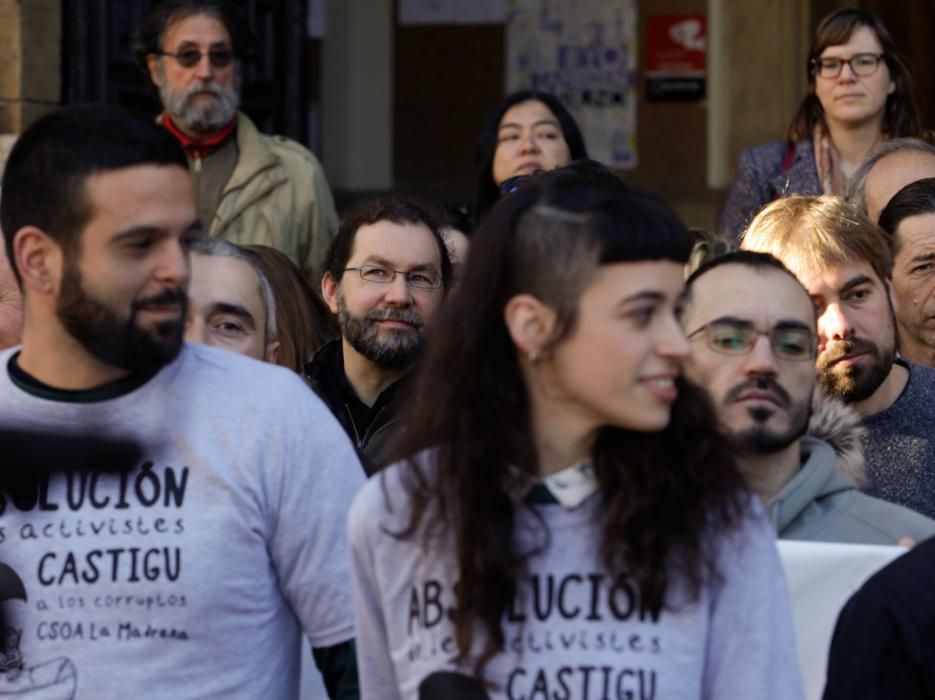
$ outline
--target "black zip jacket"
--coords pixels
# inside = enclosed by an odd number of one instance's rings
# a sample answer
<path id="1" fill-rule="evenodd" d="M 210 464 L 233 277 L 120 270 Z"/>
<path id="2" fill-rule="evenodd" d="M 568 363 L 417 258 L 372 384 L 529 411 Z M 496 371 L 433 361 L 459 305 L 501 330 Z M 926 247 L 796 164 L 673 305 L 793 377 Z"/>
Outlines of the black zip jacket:
<path id="1" fill-rule="evenodd" d="M 345 374 L 341 339 L 328 343 L 319 349 L 304 369 L 308 383 L 329 408 L 347 433 L 357 450 L 367 475 L 371 475 L 384 465 L 389 443 L 400 423 L 395 403 L 396 397 L 403 393 L 406 381 L 405 377 L 385 388 L 371 408 L 360 401 Z"/>

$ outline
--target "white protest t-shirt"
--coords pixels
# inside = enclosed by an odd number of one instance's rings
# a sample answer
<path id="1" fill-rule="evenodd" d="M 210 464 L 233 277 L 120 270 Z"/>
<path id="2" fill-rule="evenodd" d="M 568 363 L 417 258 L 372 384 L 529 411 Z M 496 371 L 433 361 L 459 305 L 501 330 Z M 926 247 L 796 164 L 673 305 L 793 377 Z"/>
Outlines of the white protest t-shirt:
<path id="1" fill-rule="evenodd" d="M 524 510 L 517 516 L 517 545 L 526 552 L 545 544 L 528 562 L 528 573 L 518 581 L 518 595 L 504 617 L 505 649 L 490 662 L 485 673 L 494 688 L 468 690 L 472 667 L 458 667 L 451 661 L 457 651 L 450 619 L 458 573 L 452 542 L 424 548 L 421 541 L 396 537 L 408 524 L 407 499 L 400 482 L 400 466 L 395 465 L 368 482 L 356 498 L 348 520 L 355 588 L 358 664 L 363 699 L 443 700 L 485 698 L 516 700 L 735 700 L 801 700 L 802 686 L 796 659 L 788 595 L 770 527 L 760 508 L 719 545 L 719 560 L 724 582 L 707 582 L 697 602 L 687 603 L 679 585 L 673 585 L 667 607 L 656 615 L 642 605 L 636 586 L 625 577 L 615 579 L 604 571 L 599 552 L 601 493 L 595 493 L 573 510 L 557 504 L 534 506 L 547 523 L 547 536 L 539 520 Z"/>
<path id="2" fill-rule="evenodd" d="M 178 358 L 141 386 L 119 397 L 85 404 L 43 398 L 11 381 L 8 369 L 11 352 L 0 354 L 0 427 L 68 431 L 136 438 L 143 447 L 143 463 L 126 475 L 57 473 L 31 493 L 0 498 L 0 586 L 8 628 L 4 634 L 7 652 L 0 666 L 0 697 L 78 699 L 127 698 L 293 698 L 297 695 L 300 640 L 303 629 L 313 647 L 336 645 L 354 636 L 344 521 L 353 496 L 363 481 L 361 467 L 345 434 L 322 403 L 293 372 L 218 349 L 186 344 Z"/>

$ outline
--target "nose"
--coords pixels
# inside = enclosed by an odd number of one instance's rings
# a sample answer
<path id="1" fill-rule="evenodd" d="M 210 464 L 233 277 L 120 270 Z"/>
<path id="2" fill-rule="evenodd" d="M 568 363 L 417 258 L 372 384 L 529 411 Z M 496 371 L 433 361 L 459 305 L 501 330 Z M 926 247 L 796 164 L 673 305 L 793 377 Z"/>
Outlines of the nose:
<path id="1" fill-rule="evenodd" d="M 208 53 L 206 52 L 201 55 L 198 62 L 195 67 L 195 73 L 198 78 L 203 80 L 210 79 L 213 75 L 214 68 L 210 60 Z"/>
<path id="2" fill-rule="evenodd" d="M 407 306 L 411 304 L 413 300 L 411 290 L 406 279 L 404 274 L 396 273 L 394 278 L 387 287 L 384 297 L 384 302 L 397 306 Z"/>
<path id="3" fill-rule="evenodd" d="M 187 248 L 182 245 L 180 241 L 174 240 L 166 240 L 154 273 L 155 279 L 165 286 L 180 287 L 187 287 L 190 273 L 190 262 Z"/>
<path id="4" fill-rule="evenodd" d="M 657 353 L 662 357 L 678 362 L 680 362 L 687 358 L 691 350 L 690 344 L 679 321 L 673 316 L 667 325 L 657 345 Z"/>
<path id="5" fill-rule="evenodd" d="M 186 319 L 185 334 L 185 339 L 190 342 L 202 344 L 208 344 L 208 340 L 207 327 L 202 318 L 196 317 L 190 309 Z"/>
<path id="6" fill-rule="evenodd" d="M 849 62 L 842 62 L 841 72 L 838 77 L 839 80 L 845 82 L 852 82 L 856 81 L 857 77 L 852 68 Z"/>
<path id="7" fill-rule="evenodd" d="M 771 345 L 771 341 L 769 337 L 761 334 L 755 339 L 753 347 L 750 352 L 746 357 L 744 363 L 744 370 L 747 375 L 761 375 L 774 376 L 778 374 L 778 363 Z"/>
<path id="8" fill-rule="evenodd" d="M 830 340 L 838 341 L 847 339 L 854 334 L 853 327 L 844 311 L 838 303 L 832 303 L 827 306 L 821 315 L 818 320 L 818 326 L 819 344 L 823 344 Z"/>
<path id="9" fill-rule="evenodd" d="M 530 130 L 524 131 L 521 137 L 521 153 L 538 153 L 539 150 L 536 138 L 531 129 Z"/>

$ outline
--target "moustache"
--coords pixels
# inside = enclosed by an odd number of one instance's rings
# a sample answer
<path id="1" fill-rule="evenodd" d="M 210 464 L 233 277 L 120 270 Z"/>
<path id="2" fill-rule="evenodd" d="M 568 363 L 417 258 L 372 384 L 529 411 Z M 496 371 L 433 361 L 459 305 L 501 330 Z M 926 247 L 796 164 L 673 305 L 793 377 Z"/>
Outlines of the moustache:
<path id="1" fill-rule="evenodd" d="M 417 330 L 421 330 L 424 325 L 424 320 L 416 311 L 411 308 L 402 309 L 390 308 L 385 308 L 381 309 L 375 309 L 369 312 L 365 316 L 365 320 L 371 322 L 386 321 L 388 320 L 402 322 L 412 326 Z"/>
<path id="2" fill-rule="evenodd" d="M 186 99 L 190 98 L 197 93 L 209 93 L 216 97 L 220 97 L 222 94 L 222 88 L 217 83 L 211 82 L 203 81 L 194 84 L 185 90 L 184 95 Z"/>
<path id="3" fill-rule="evenodd" d="M 854 338 L 854 339 L 836 342 L 833 346 L 821 353 L 818 358 L 816 364 L 819 369 L 824 369 L 853 353 L 864 353 L 876 356 L 879 352 L 878 348 L 873 342 L 860 338 Z"/>
<path id="4" fill-rule="evenodd" d="M 732 403 L 745 393 L 750 391 L 767 392 L 772 393 L 783 407 L 788 407 L 791 403 L 791 398 L 789 394 L 780 384 L 770 377 L 764 376 L 759 376 L 735 386 L 728 391 L 725 398 L 725 403 Z"/>
<path id="5" fill-rule="evenodd" d="M 184 289 L 178 288 L 176 289 L 165 289 L 159 293 L 151 296 L 138 299 L 133 302 L 131 308 L 136 311 L 153 306 L 168 306 L 175 305 L 184 308 L 187 304 L 187 294 Z"/>

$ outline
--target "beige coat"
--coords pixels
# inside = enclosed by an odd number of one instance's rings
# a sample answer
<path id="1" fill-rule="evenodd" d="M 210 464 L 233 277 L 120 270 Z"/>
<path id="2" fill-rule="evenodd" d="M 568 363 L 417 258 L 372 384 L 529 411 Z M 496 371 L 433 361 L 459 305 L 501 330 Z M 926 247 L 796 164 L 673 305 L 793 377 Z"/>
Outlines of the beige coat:
<path id="1" fill-rule="evenodd" d="M 338 220 L 332 195 L 321 164 L 305 147 L 284 137 L 261 134 L 246 115 L 239 113 L 236 134 L 239 157 L 233 173 L 225 186 L 209 229 L 209 234 L 220 236 L 236 244 L 264 244 L 280 250 L 300 266 L 315 289 L 319 285 L 325 251 L 337 230 Z"/>

